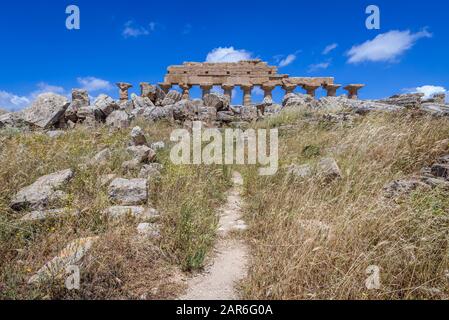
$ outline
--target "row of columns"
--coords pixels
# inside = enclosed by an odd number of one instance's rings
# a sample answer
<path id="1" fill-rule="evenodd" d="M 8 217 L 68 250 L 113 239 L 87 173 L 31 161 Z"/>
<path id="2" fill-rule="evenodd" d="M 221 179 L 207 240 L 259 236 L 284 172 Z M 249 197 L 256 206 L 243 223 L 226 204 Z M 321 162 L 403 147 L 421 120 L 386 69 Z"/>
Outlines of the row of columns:
<path id="1" fill-rule="evenodd" d="M 322 86 L 314 85 L 301 85 L 308 95 L 315 97 L 317 88 L 323 87 L 327 92 L 327 96 L 332 97 L 336 96 L 338 89 L 342 87 L 340 84 L 327 84 Z M 247 106 L 252 103 L 252 91 L 255 85 L 239 85 L 243 92 L 243 105 Z M 348 92 L 348 98 L 353 99 L 358 99 L 358 91 L 365 86 L 361 84 L 351 84 L 343 88 Z M 128 100 L 128 91 L 132 86 L 130 83 L 117 83 L 117 85 L 120 90 L 120 100 Z M 272 93 L 276 86 L 274 85 L 262 85 L 261 87 L 264 92 L 264 98 L 272 99 Z M 181 84 L 179 85 L 182 90 L 182 99 L 190 99 L 190 90 L 193 85 Z M 232 91 L 236 86 L 229 84 L 224 84 L 220 86 L 223 90 L 225 95 L 232 99 Z M 214 85 L 212 84 L 204 84 L 199 86 L 201 87 L 203 97 L 211 92 Z M 286 84 L 281 87 L 285 90 L 285 94 L 293 93 L 299 85 L 291 84 Z M 163 84 L 159 84 L 160 88 L 167 94 L 173 86 L 170 84 L 161 83 Z M 145 93 L 145 83 L 141 83 L 142 95 Z"/>

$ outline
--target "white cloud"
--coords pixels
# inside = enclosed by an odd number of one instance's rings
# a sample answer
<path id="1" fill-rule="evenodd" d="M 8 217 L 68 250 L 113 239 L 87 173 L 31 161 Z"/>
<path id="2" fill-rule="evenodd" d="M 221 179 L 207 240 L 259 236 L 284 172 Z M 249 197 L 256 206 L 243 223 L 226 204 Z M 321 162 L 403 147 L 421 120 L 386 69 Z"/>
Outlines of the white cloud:
<path id="1" fill-rule="evenodd" d="M 432 97 L 433 95 L 443 93 L 447 93 L 448 91 L 443 87 L 439 86 L 427 85 L 423 85 L 425 86 L 418 87 L 411 91 L 414 93 L 422 93 L 425 95 L 424 98 L 427 99 Z"/>
<path id="2" fill-rule="evenodd" d="M 415 33 L 411 33 L 409 30 L 403 31 L 394 30 L 377 36 L 372 40 L 367 41 L 360 45 L 353 46 L 347 54 L 349 56 L 348 63 L 358 64 L 365 61 L 378 62 L 395 62 L 403 53 L 412 48 L 416 41 L 422 38 L 429 38 L 433 35 L 425 30 Z"/>
<path id="3" fill-rule="evenodd" d="M 5 91 L 0 91 L 0 108 L 5 109 L 11 111 L 16 111 L 22 109 L 26 107 L 30 104 L 30 100 L 27 97 L 21 96 L 16 95 Z"/>
<path id="4" fill-rule="evenodd" d="M 328 54 L 332 51 L 336 49 L 338 46 L 338 44 L 336 43 L 332 43 L 334 44 L 331 44 L 325 47 L 325 48 L 322 53 L 323 55 L 327 55 Z"/>
<path id="5" fill-rule="evenodd" d="M 151 22 L 146 26 L 141 26 L 135 25 L 134 20 L 129 20 L 131 21 L 126 22 L 124 26 L 124 30 L 122 32 L 122 36 L 125 38 L 132 38 L 130 37 L 136 38 L 142 36 L 146 36 L 148 35 L 156 29 L 156 24 L 155 22 Z"/>
<path id="6" fill-rule="evenodd" d="M 295 54 L 288 54 L 284 59 L 280 60 L 279 65 L 279 67 L 284 67 L 289 65 L 294 62 L 297 58 L 297 55 Z"/>
<path id="7" fill-rule="evenodd" d="M 321 70 L 324 70 L 328 68 L 331 64 L 330 62 L 321 62 L 323 63 L 314 64 L 310 65 L 308 69 L 308 72 L 311 73 Z"/>
<path id="8" fill-rule="evenodd" d="M 95 91 L 104 90 L 110 90 L 114 87 L 113 86 L 109 81 L 93 77 L 81 77 L 77 78 L 78 83 L 80 84 L 82 89 L 93 92 Z"/>
<path id="9" fill-rule="evenodd" d="M 213 63 L 225 63 L 238 62 L 244 60 L 249 60 L 253 59 L 252 54 L 245 50 L 235 50 L 234 47 L 220 47 L 214 49 L 207 55 L 206 62 Z"/>

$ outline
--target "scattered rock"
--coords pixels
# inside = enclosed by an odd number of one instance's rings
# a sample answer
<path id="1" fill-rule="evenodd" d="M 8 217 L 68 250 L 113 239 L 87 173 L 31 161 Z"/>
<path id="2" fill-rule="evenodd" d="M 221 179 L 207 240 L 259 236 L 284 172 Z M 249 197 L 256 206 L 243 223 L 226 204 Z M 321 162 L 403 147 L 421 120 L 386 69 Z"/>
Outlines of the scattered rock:
<path id="1" fill-rule="evenodd" d="M 131 160 L 123 162 L 121 168 L 126 172 L 130 172 L 137 171 L 140 167 L 142 163 L 139 159 L 136 158 Z"/>
<path id="2" fill-rule="evenodd" d="M 75 123 L 76 123 L 78 119 L 78 115 L 77 114 L 80 108 L 84 107 L 88 107 L 90 105 L 90 101 L 88 93 L 86 90 L 77 89 L 73 89 L 72 92 L 72 101 L 65 112 L 65 117 L 66 121 L 71 121 Z"/>
<path id="3" fill-rule="evenodd" d="M 105 174 L 107 175 L 102 175 L 99 180 L 100 186 L 104 187 L 110 184 L 113 180 L 117 178 L 117 175 L 115 174 Z"/>
<path id="4" fill-rule="evenodd" d="M 313 171 L 310 165 L 307 164 L 303 165 L 299 165 L 293 164 L 288 167 L 287 171 L 287 175 L 290 177 L 294 177 L 302 179 L 306 179 L 312 177 L 313 173 Z"/>
<path id="5" fill-rule="evenodd" d="M 159 141 L 159 142 L 152 143 L 151 145 L 151 149 L 152 149 L 156 152 L 160 150 L 166 149 L 165 148 L 166 146 L 164 142 L 163 141 Z"/>
<path id="6" fill-rule="evenodd" d="M 417 93 L 415 94 L 407 94 L 395 95 L 387 99 L 381 100 L 378 101 L 385 104 L 386 104 L 403 107 L 404 108 L 412 108 L 416 109 L 421 107 L 422 98 L 425 94 Z"/>
<path id="7" fill-rule="evenodd" d="M 431 168 L 431 172 L 435 177 L 439 177 L 449 180 L 449 164 L 442 164 L 438 163 L 440 164 L 434 164 Z"/>
<path id="8" fill-rule="evenodd" d="M 69 244 L 65 249 L 61 251 L 59 255 L 49 262 L 37 272 L 34 276 L 29 279 L 28 284 L 38 284 L 54 279 L 58 279 L 64 276 L 66 272 L 66 267 L 74 265 L 78 265 L 91 248 L 94 243 L 100 238 L 96 237 L 90 237 L 88 238 L 84 238 L 78 239 Z"/>
<path id="9" fill-rule="evenodd" d="M 23 113 L 23 117 L 24 121 L 32 125 L 40 128 L 47 129 L 59 122 L 60 119 L 64 114 L 70 103 L 69 102 L 66 97 L 51 93 L 45 93 L 40 95 L 33 103 L 30 108 L 26 109 Z"/>
<path id="10" fill-rule="evenodd" d="M 233 112 L 231 111 L 221 111 L 217 113 L 217 121 L 219 121 L 225 123 L 229 123 L 234 122 L 235 118 Z"/>
<path id="11" fill-rule="evenodd" d="M 132 94 L 132 96 L 131 100 L 134 106 L 134 108 L 138 109 L 153 108 L 155 107 L 154 103 L 152 102 L 150 98 L 146 97 L 140 97 L 134 94 Z"/>
<path id="12" fill-rule="evenodd" d="M 51 201 L 61 197 L 61 193 L 57 191 L 68 183 L 73 176 L 73 171 L 70 169 L 65 170 L 41 177 L 35 183 L 20 190 L 13 198 L 10 205 L 14 210 L 18 211 L 22 209 L 29 208 L 36 210 L 42 209 L 48 206 Z"/>
<path id="13" fill-rule="evenodd" d="M 0 115 L 0 129 L 5 127 L 18 128 L 26 126 L 26 124 L 23 118 L 23 113 L 18 112 L 20 113 L 8 113 Z"/>
<path id="14" fill-rule="evenodd" d="M 193 120 L 195 115 L 194 110 L 195 108 L 193 104 L 190 100 L 181 100 L 173 105 L 172 107 L 173 113 L 173 117 L 175 120 L 182 121 Z"/>
<path id="15" fill-rule="evenodd" d="M 108 148 L 106 148 L 95 155 L 90 161 L 90 165 L 104 165 L 108 163 L 108 162 L 112 157 L 112 153 L 110 149 Z"/>
<path id="16" fill-rule="evenodd" d="M 342 175 L 339 167 L 335 159 L 331 158 L 324 158 L 319 161 L 317 168 L 317 174 L 321 177 L 322 177 L 327 181 L 329 182 L 342 177 Z"/>
<path id="17" fill-rule="evenodd" d="M 65 132 L 61 130 L 56 130 L 54 131 L 49 131 L 47 132 L 47 136 L 53 139 L 56 139 L 65 135 Z"/>
<path id="18" fill-rule="evenodd" d="M 127 152 L 135 159 L 136 159 L 141 163 L 146 163 L 154 161 L 156 157 L 156 152 L 152 149 L 146 146 L 132 146 L 127 148 Z"/>
<path id="19" fill-rule="evenodd" d="M 148 185 L 146 179 L 131 179 L 131 180 L 119 178 L 113 181 L 110 185 L 108 189 L 109 198 L 115 203 L 123 205 L 140 205 L 146 203 L 148 198 Z"/>
<path id="20" fill-rule="evenodd" d="M 213 108 L 218 111 L 225 111 L 229 110 L 230 104 L 230 100 L 228 96 L 218 93 L 209 93 L 211 94 L 206 94 L 203 99 L 205 107 L 209 107 Z"/>
<path id="21" fill-rule="evenodd" d="M 396 180 L 388 184 L 384 188 L 384 196 L 387 198 L 396 198 L 403 195 L 408 194 L 417 189 L 421 188 L 429 190 L 431 188 L 427 184 L 416 178 L 410 178 L 408 179 Z"/>
<path id="22" fill-rule="evenodd" d="M 102 94 L 100 95 L 99 95 L 94 103 L 94 108 L 100 111 L 101 111 L 103 119 L 104 118 L 108 118 L 114 111 L 119 109 L 119 107 L 117 103 L 110 97 L 106 95 Z"/>
<path id="23" fill-rule="evenodd" d="M 106 122 L 107 125 L 118 129 L 125 129 L 130 127 L 130 118 L 128 114 L 124 111 L 122 110 L 118 110 L 113 112 L 107 117 Z"/>
<path id="24" fill-rule="evenodd" d="M 147 238 L 158 239 L 161 237 L 160 228 L 160 226 L 156 224 L 152 223 L 142 223 L 138 225 L 137 229 L 138 235 Z"/>
<path id="25" fill-rule="evenodd" d="M 160 171 L 155 166 L 151 165 L 144 165 L 141 170 L 139 174 L 139 178 L 146 179 L 147 179 L 150 181 L 152 181 L 156 179 L 159 179 L 161 175 Z"/>

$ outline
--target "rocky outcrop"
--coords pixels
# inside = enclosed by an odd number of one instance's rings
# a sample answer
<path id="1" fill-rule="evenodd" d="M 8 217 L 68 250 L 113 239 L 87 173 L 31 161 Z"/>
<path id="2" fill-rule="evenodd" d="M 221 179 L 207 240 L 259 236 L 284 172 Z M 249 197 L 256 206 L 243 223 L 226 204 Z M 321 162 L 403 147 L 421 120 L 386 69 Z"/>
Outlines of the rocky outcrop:
<path id="1" fill-rule="evenodd" d="M 108 193 L 110 200 L 114 203 L 125 206 L 129 206 L 140 205 L 146 203 L 148 198 L 148 187 L 146 179 L 135 179 L 127 180 L 129 179 L 118 178 L 113 181 L 109 186 Z"/>
<path id="2" fill-rule="evenodd" d="M 44 93 L 39 96 L 33 103 L 30 108 L 24 110 L 23 115 L 23 120 L 27 123 L 33 126 L 40 128 L 47 129 L 58 123 L 70 104 L 66 97 L 51 93 Z"/>
<path id="3" fill-rule="evenodd" d="M 65 170 L 41 177 L 35 183 L 20 190 L 12 199 L 10 205 L 16 211 L 28 208 L 35 210 L 46 208 L 53 201 L 64 196 L 59 190 L 67 184 L 72 178 L 74 174 L 71 169 Z"/>

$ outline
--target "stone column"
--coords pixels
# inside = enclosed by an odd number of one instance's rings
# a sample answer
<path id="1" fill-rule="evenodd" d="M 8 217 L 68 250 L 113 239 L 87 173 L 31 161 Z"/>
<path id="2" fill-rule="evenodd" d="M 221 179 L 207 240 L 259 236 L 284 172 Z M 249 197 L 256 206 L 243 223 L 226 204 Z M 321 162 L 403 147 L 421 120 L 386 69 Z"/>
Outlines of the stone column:
<path id="1" fill-rule="evenodd" d="M 159 87 L 163 90 L 164 93 L 168 94 L 168 93 L 171 89 L 172 88 L 172 84 L 168 83 L 159 83 Z"/>
<path id="2" fill-rule="evenodd" d="M 230 101 L 232 101 L 232 92 L 234 88 L 234 85 L 228 84 L 224 84 L 223 83 L 222 88 L 224 91 L 224 95 L 228 97 L 229 97 Z"/>
<path id="3" fill-rule="evenodd" d="M 264 99 L 269 99 L 273 100 L 272 97 L 272 92 L 275 88 L 275 86 L 273 85 L 262 85 L 262 87 L 261 87 L 264 92 Z"/>
<path id="4" fill-rule="evenodd" d="M 297 87 L 297 85 L 293 84 L 285 84 L 281 87 L 285 90 L 285 95 L 289 94 L 294 92 L 294 91 Z"/>
<path id="5" fill-rule="evenodd" d="M 191 85 L 185 84 L 181 84 L 179 85 L 183 92 L 182 93 L 182 98 L 183 100 L 187 100 L 190 99 L 190 93 Z"/>
<path id="6" fill-rule="evenodd" d="M 328 84 L 323 86 L 323 87 L 327 92 L 327 96 L 330 97 L 335 97 L 336 95 L 337 90 L 342 86 L 338 84 Z"/>
<path id="7" fill-rule="evenodd" d="M 313 97 L 317 96 L 315 91 L 321 86 L 313 85 L 304 85 L 302 86 L 304 90 L 306 90 L 307 95 L 309 95 Z"/>
<path id="8" fill-rule="evenodd" d="M 213 85 L 211 84 L 202 84 L 204 85 L 200 85 L 200 87 L 202 91 L 202 95 L 203 99 L 207 94 L 210 94 L 211 90 L 213 87 Z"/>
<path id="9" fill-rule="evenodd" d="M 252 101 L 252 95 L 251 97 L 253 86 L 251 85 L 241 85 L 241 89 L 242 89 L 244 94 L 243 97 L 243 104 L 244 106 L 248 106 L 251 105 Z"/>
<path id="10" fill-rule="evenodd" d="M 140 83 L 141 92 L 141 96 L 144 97 L 148 97 L 150 92 L 151 85 L 150 84 L 146 82 L 141 82 L 143 83 Z"/>
<path id="11" fill-rule="evenodd" d="M 364 87 L 366 86 L 362 84 L 351 84 L 347 86 L 344 89 L 348 91 L 348 98 L 351 99 L 357 100 L 358 98 L 358 91 Z"/>
<path id="12" fill-rule="evenodd" d="M 129 97 L 128 92 L 129 89 L 133 87 L 131 84 L 127 83 L 126 83 L 121 82 L 116 84 L 120 91 L 120 100 L 123 101 L 127 101 Z"/>

